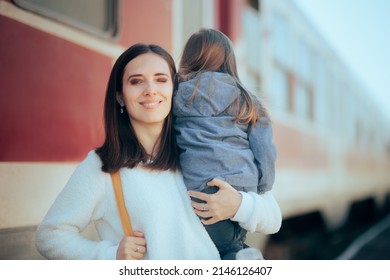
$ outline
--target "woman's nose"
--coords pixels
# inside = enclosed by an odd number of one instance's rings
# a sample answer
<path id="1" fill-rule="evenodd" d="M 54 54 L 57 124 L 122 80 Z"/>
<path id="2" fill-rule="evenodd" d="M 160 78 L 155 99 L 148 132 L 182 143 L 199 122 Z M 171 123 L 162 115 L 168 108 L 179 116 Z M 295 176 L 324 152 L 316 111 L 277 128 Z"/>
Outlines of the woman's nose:
<path id="1" fill-rule="evenodd" d="M 145 95 L 153 95 L 157 94 L 157 88 L 155 84 L 151 82 L 148 82 L 144 92 Z"/>

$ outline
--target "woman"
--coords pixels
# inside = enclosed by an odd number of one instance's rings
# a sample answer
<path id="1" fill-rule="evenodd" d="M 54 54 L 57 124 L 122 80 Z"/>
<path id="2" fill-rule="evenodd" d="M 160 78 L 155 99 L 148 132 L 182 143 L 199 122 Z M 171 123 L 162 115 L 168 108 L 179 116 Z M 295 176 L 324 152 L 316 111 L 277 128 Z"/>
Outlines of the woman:
<path id="1" fill-rule="evenodd" d="M 86 158 L 77 168 L 37 229 L 36 245 L 42 256 L 51 259 L 219 259 L 219 253 L 192 208 L 178 165 L 177 149 L 172 128 L 171 106 L 175 71 L 174 61 L 166 51 L 155 45 L 136 44 L 128 49 L 119 57 L 114 65 L 110 76 L 106 93 L 104 115 L 106 134 L 104 144 L 95 151 L 91 151 Z M 266 230 L 272 228 L 261 222 L 254 222 L 259 218 L 249 212 L 255 209 L 251 206 L 242 207 L 241 195 L 226 183 L 216 180 L 215 184 L 222 189 L 209 203 L 209 209 L 224 209 L 216 216 L 223 219 L 235 216 L 242 222 Z M 124 236 L 115 200 L 110 174 L 120 169 L 126 207 L 130 215 L 135 236 L 131 237 Z M 100 241 L 87 240 L 81 233 L 91 222 L 95 225 Z M 267 203 L 259 204 L 267 212 Z"/>

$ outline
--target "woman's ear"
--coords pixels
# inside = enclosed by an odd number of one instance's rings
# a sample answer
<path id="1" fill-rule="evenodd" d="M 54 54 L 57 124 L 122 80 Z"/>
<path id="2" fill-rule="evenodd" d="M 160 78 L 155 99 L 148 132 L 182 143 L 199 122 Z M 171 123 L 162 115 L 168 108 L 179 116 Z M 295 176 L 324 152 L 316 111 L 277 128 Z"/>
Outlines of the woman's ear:
<path id="1" fill-rule="evenodd" d="M 119 103 L 121 107 L 124 107 L 124 103 L 123 96 L 121 93 L 117 92 L 116 95 L 116 99 L 118 103 Z"/>

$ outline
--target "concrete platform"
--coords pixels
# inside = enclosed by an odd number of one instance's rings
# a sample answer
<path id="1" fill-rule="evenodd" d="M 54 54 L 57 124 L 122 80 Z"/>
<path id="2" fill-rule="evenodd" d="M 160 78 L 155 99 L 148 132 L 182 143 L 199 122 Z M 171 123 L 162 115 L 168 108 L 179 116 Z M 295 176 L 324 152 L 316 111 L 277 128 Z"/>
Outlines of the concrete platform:
<path id="1" fill-rule="evenodd" d="M 35 236 L 36 226 L 27 227 L 10 229 L 4 229 L 0 230 L 0 260 L 37 260 L 44 259 L 38 252 L 35 247 Z"/>

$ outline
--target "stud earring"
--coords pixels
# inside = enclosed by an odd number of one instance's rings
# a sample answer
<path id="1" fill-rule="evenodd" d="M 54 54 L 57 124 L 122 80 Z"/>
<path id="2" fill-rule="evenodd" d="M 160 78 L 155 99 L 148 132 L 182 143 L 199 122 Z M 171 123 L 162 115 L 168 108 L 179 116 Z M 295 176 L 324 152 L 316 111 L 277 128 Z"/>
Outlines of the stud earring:
<path id="1" fill-rule="evenodd" d="M 123 107 L 121 107 L 120 112 L 122 115 L 124 112 Z"/>

